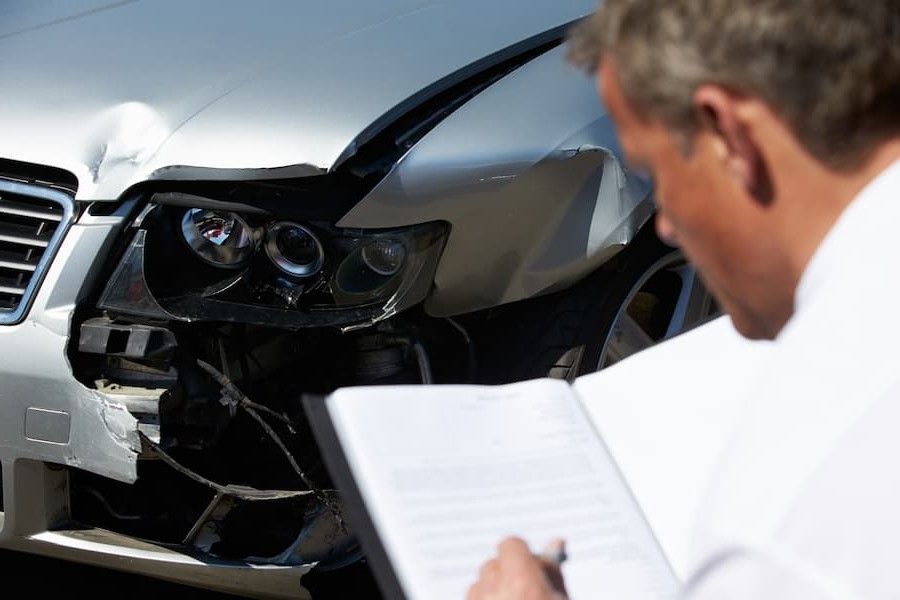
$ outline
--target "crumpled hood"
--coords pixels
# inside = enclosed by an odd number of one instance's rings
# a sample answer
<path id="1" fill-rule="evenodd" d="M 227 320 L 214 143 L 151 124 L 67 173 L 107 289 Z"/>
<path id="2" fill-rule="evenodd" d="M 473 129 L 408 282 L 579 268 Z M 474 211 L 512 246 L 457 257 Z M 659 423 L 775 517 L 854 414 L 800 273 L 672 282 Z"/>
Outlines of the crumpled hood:
<path id="1" fill-rule="evenodd" d="M 331 168 L 361 134 L 389 118 L 401 105 L 428 85 L 492 53 L 589 13 L 596 0 L 327 0 L 203 2 L 187 0 L 111 1 L 5 0 L 0 6 L 0 157 L 66 168 L 78 176 L 80 199 L 115 199 L 132 184 L 151 178 L 196 176 L 187 167 L 240 170 L 220 176 L 248 176 L 251 169 L 279 169 L 278 174 L 310 174 Z"/>

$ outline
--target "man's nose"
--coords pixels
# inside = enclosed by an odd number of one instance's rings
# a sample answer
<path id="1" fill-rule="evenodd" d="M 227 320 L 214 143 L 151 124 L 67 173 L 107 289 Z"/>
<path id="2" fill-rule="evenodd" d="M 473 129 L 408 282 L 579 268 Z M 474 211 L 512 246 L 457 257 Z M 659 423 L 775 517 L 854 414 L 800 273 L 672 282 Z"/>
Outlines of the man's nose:
<path id="1" fill-rule="evenodd" d="M 657 213 L 655 220 L 655 226 L 657 235 L 661 241 L 671 246 L 676 247 L 678 246 L 677 236 L 676 235 L 674 229 L 668 219 L 662 213 Z"/>

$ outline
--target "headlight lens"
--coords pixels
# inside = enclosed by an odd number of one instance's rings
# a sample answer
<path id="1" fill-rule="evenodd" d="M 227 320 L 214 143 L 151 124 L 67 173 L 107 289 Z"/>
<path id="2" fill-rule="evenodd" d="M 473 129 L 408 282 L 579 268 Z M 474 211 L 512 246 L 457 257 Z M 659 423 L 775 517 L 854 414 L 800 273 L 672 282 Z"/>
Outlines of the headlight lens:
<path id="1" fill-rule="evenodd" d="M 402 242 L 390 239 L 380 239 L 363 247 L 361 255 L 363 261 L 371 270 L 380 275 L 387 276 L 395 275 L 403 266 L 406 256 L 406 249 Z"/>
<path id="2" fill-rule="evenodd" d="M 242 218 L 235 213 L 196 208 L 187 210 L 182 219 L 181 227 L 183 238 L 198 257 L 213 266 L 225 268 L 237 268 L 243 266 L 253 253 L 255 245 L 252 230 Z"/>
<path id="3" fill-rule="evenodd" d="M 267 234 L 266 251 L 271 260 L 281 271 L 296 277 L 308 277 L 319 272 L 324 264 L 325 256 L 322 244 L 312 231 L 298 224 L 286 222 L 279 222 L 269 228 Z"/>
<path id="4" fill-rule="evenodd" d="M 245 208 L 241 213 L 223 207 L 224 201 L 207 200 L 218 205 L 200 208 L 186 203 L 205 199 L 175 193 L 160 195 L 171 202 L 150 204 L 132 224 L 136 234 L 97 304 L 117 314 L 137 314 L 158 319 L 193 321 L 221 321 L 285 327 L 364 327 L 389 317 L 424 300 L 431 289 L 439 259 L 450 228 L 440 221 L 387 230 L 342 229 L 326 221 L 303 222 L 273 219 L 273 211 Z M 174 237 L 182 237 L 185 243 L 172 243 Z"/>

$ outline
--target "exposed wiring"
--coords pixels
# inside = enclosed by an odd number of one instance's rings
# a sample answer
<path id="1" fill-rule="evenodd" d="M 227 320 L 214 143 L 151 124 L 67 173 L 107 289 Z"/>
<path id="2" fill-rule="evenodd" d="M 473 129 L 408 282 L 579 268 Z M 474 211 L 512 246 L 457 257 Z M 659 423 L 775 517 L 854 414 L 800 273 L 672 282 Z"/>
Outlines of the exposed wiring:
<path id="1" fill-rule="evenodd" d="M 167 453 L 157 444 L 148 438 L 144 433 L 139 431 L 138 433 L 141 439 L 165 464 L 194 481 L 221 493 L 244 500 L 254 501 L 277 500 L 317 495 L 313 490 L 294 491 L 272 490 L 258 490 L 252 487 L 232 485 L 222 485 L 210 480 L 182 465 Z"/>
<path id="2" fill-rule="evenodd" d="M 267 407 L 254 402 L 247 397 L 231 380 L 219 371 L 207 363 L 201 360 L 197 360 L 197 364 L 215 380 L 226 392 L 233 399 L 246 408 L 250 408 L 269 415 L 285 424 L 291 434 L 297 435 L 291 421 L 285 416 Z"/>
<path id="3" fill-rule="evenodd" d="M 273 416 L 283 421 L 288 419 L 266 407 L 253 402 L 232 382 L 223 374 L 214 367 L 204 361 L 197 359 L 198 366 L 206 372 L 221 385 L 223 390 L 235 400 L 262 428 L 276 444 L 283 453 L 294 471 L 320 502 L 334 514 L 341 529 L 345 528 L 340 511 L 328 497 L 320 490 L 313 483 L 298 464 L 290 451 L 272 427 L 262 418 L 257 410 Z M 290 430 L 294 434 L 294 429 L 289 426 Z"/>
<path id="4" fill-rule="evenodd" d="M 421 378 L 424 385 L 429 385 L 433 383 L 433 377 L 430 362 L 426 351 L 424 345 L 417 341 L 412 344 L 412 348 L 417 360 Z"/>
<path id="5" fill-rule="evenodd" d="M 446 321 L 459 332 L 464 339 L 467 351 L 467 378 L 469 382 L 473 382 L 475 378 L 477 367 L 477 352 L 474 343 L 465 328 L 460 325 L 453 318 L 447 318 Z"/>
<path id="6" fill-rule="evenodd" d="M 395 335 L 388 335 L 380 339 L 387 345 L 401 347 L 405 349 L 411 350 L 415 358 L 419 372 L 421 383 L 427 385 L 433 383 L 433 376 L 430 361 L 426 349 L 422 343 L 411 338 Z"/>
<path id="7" fill-rule="evenodd" d="M 100 492 L 92 486 L 83 486 L 75 492 L 93 497 L 109 515 L 118 520 L 129 521 L 134 521 L 141 520 L 143 517 L 139 515 L 128 515 L 117 512 Z"/>
<path id="8" fill-rule="evenodd" d="M 245 327 L 241 326 L 234 335 L 229 334 L 219 330 L 218 335 L 234 345 L 240 349 L 240 356 L 242 372 L 249 378 L 251 373 L 249 368 L 248 359 L 255 365 L 260 374 L 265 374 L 267 370 L 251 349 L 247 348 L 246 334 Z M 268 382 L 264 379 L 263 381 L 264 387 L 268 387 Z M 221 357 L 222 365 L 226 364 L 225 359 Z"/>
<path id="9" fill-rule="evenodd" d="M 313 483 L 299 466 L 292 454 L 281 439 L 274 430 L 254 409 L 249 406 L 244 405 L 243 408 L 260 426 L 269 436 L 282 451 L 291 467 L 305 485 L 311 489 L 316 489 Z"/>

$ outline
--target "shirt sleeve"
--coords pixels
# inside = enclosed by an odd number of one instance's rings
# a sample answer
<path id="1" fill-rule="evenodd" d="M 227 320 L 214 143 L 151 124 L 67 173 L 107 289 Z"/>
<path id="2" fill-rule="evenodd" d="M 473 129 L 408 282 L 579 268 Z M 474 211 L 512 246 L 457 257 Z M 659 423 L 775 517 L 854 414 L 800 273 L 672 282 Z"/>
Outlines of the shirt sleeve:
<path id="1" fill-rule="evenodd" d="M 769 550 L 735 549 L 720 554 L 712 558 L 697 571 L 685 587 L 683 600 L 855 600 L 861 597 L 812 565 L 805 564 L 793 557 Z"/>

